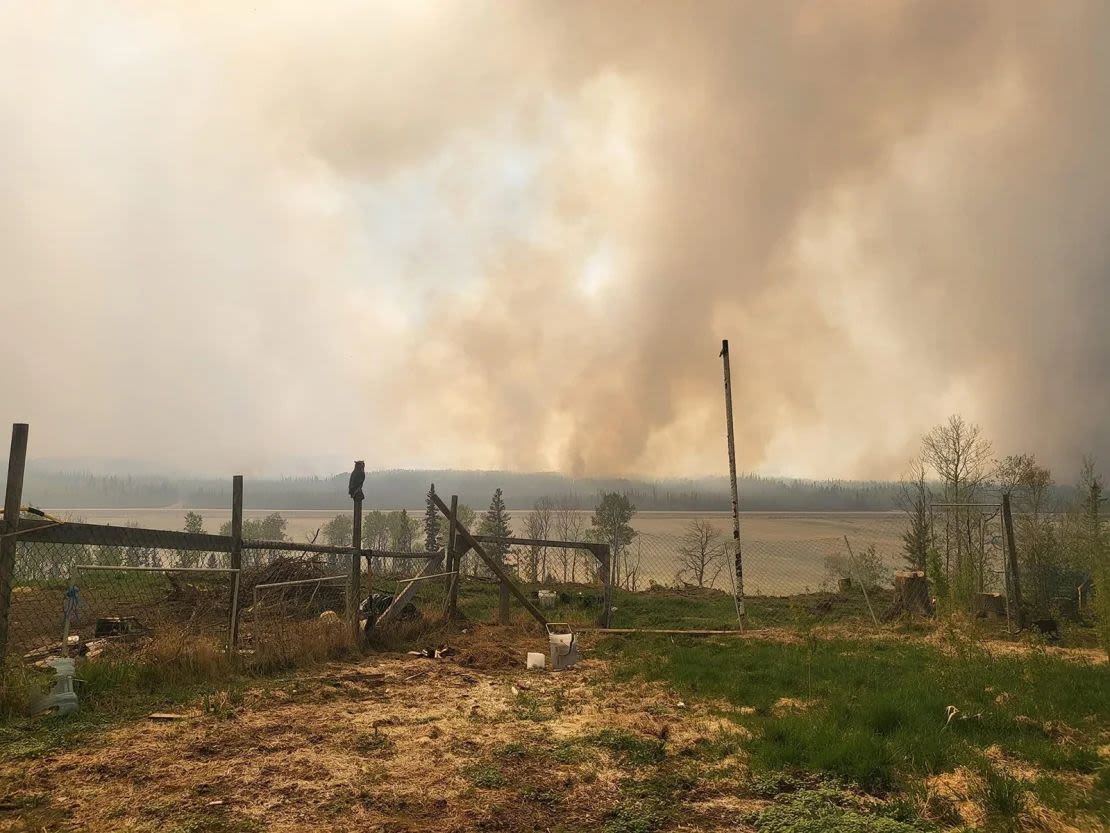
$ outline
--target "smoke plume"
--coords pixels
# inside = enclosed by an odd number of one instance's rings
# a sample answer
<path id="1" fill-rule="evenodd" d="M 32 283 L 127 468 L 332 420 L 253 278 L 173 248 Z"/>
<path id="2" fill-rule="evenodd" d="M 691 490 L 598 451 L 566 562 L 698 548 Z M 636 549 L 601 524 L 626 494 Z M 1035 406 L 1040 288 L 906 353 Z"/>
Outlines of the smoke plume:
<path id="1" fill-rule="evenodd" d="M 417 3 L 399 0 L 372 4 L 7 4 L 0 14 L 0 268 L 5 288 L 3 416 L 31 422 L 36 456 L 110 455 L 220 472 L 272 470 L 302 459 L 394 466 L 554 468 L 577 474 L 716 473 L 725 461 L 719 339 L 730 338 L 740 464 L 747 469 L 818 476 L 897 476 L 924 431 L 954 410 L 983 425 L 1000 454 L 1029 450 L 1070 473 L 1085 450 L 1110 460 L 1110 329 L 1110 160 L 1105 149 L 1110 129 L 1110 6 L 1102 2 L 707 2 Z"/>

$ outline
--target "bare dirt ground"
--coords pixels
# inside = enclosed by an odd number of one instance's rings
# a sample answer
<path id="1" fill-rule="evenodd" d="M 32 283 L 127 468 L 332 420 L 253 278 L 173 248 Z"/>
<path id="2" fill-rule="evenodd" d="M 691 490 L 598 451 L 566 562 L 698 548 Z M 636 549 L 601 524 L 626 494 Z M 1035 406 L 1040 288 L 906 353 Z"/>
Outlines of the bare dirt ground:
<path id="1" fill-rule="evenodd" d="M 457 655 L 439 661 L 383 654 L 356 664 L 335 665 L 285 682 L 215 696 L 179 720 L 139 720 L 40 759 L 0 763 L 0 831 L 80 830 L 97 831 L 221 831 L 598 830 L 620 798 L 619 784 L 637 768 L 633 762 L 591 741 L 599 732 L 625 732 L 678 757 L 695 744 L 738 730 L 711 716 L 707 707 L 687 707 L 661 687 L 613 684 L 603 661 L 588 658 L 568 673 L 527 673 L 522 669 L 525 650 L 538 650 L 535 640 L 486 632 L 481 640 L 459 640 Z M 690 830 L 718 830 L 740 805 L 730 776 L 707 781 L 689 796 Z"/>

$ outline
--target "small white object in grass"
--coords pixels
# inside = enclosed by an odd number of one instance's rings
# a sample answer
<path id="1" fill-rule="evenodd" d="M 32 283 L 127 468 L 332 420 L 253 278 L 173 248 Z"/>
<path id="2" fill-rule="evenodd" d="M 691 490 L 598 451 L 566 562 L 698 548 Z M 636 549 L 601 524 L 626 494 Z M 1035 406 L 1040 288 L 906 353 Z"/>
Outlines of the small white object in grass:
<path id="1" fill-rule="evenodd" d="M 680 708 L 686 708 L 686 704 L 682 701 L 678 701 L 677 703 L 677 707 Z"/>
<path id="2" fill-rule="evenodd" d="M 33 710 L 39 712 L 51 709 L 56 709 L 59 715 L 69 714 L 76 710 L 78 705 L 78 700 L 73 688 L 73 680 L 75 672 L 75 663 L 73 659 L 67 658 L 52 658 L 48 664 L 56 671 L 56 678 L 52 690 L 38 701 Z"/>
<path id="3" fill-rule="evenodd" d="M 526 665 L 528 670 L 543 670 L 546 666 L 546 658 L 543 653 L 533 652 L 529 652 L 527 655 Z"/>

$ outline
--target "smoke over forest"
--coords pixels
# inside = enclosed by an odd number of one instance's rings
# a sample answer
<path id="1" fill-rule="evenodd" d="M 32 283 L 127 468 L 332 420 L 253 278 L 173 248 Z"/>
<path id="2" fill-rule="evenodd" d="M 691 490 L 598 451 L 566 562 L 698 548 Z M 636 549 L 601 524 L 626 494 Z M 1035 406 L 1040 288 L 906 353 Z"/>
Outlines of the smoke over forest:
<path id="1" fill-rule="evenodd" d="M 1110 180 L 1105 137 L 1110 134 L 1110 5 L 1103 2 L 701 2 L 695 16 L 682 3 L 603 2 L 443 3 L 235 4 L 6 4 L 0 23 L 0 273 L 14 308 L 0 332 L 7 371 L 0 399 L 5 419 L 32 423 L 32 455 L 115 455 L 204 472 L 338 471 L 357 455 L 372 467 L 555 469 L 575 476 L 708 474 L 724 471 L 719 339 L 731 339 L 740 468 L 774 474 L 876 478 L 898 476 L 927 428 L 955 410 L 983 426 L 1000 454 L 1029 451 L 1070 473 L 1086 451 L 1109 459 Z"/>

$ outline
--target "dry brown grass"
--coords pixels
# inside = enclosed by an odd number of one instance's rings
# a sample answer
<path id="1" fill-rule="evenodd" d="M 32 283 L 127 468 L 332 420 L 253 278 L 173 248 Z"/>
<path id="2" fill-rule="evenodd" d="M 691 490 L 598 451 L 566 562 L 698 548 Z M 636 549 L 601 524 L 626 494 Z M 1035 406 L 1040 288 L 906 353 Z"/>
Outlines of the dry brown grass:
<path id="1" fill-rule="evenodd" d="M 163 723 L 141 720 L 38 759 L 0 763 L 0 792 L 27 798 L 19 813 L 29 829 L 77 826 L 87 831 L 206 830 L 226 831 L 538 829 L 557 817 L 579 829 L 600 829 L 619 796 L 618 786 L 636 769 L 616 755 L 585 741 L 605 728 L 654 742 L 662 737 L 668 756 L 680 758 L 701 739 L 714 740 L 723 727 L 707 708 L 680 708 L 674 695 L 657 685 L 614 685 L 603 661 L 587 660 L 575 671 L 562 674 L 526 674 L 523 657 L 535 641 L 495 631 L 491 634 L 460 638 L 457 656 L 439 661 L 392 655 L 328 667 L 327 673 L 296 677 L 278 687 L 257 687 L 240 694 L 208 697 L 208 709 L 186 708 L 187 719 Z M 718 810 L 729 782 L 721 780 L 698 793 L 708 812 Z M 512 668 L 486 669 L 485 645 L 507 666 L 511 644 Z M 11 817 L 0 812 L 0 831 Z"/>

